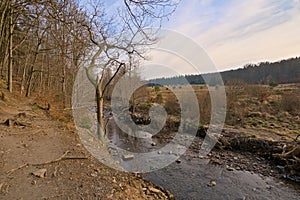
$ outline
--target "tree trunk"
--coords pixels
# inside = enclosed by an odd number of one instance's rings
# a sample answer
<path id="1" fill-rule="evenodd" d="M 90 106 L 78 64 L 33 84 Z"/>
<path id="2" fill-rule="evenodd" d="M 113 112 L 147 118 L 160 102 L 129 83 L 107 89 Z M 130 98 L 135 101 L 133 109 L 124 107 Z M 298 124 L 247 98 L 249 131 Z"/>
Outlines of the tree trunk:
<path id="1" fill-rule="evenodd" d="M 47 90 L 49 90 L 51 85 L 51 82 L 50 77 L 51 79 L 50 72 L 50 59 L 48 59 L 47 68 L 47 77 L 46 82 Z"/>
<path id="2" fill-rule="evenodd" d="M 13 49 L 12 51 L 13 47 L 13 29 L 12 25 L 13 27 L 12 16 L 12 11 L 10 8 L 9 25 L 9 57 L 8 74 L 8 89 L 11 94 L 12 92 L 12 88 L 13 86 L 12 81 L 13 65 L 13 60 L 12 62 L 13 57 L 12 55 Z"/>
<path id="3" fill-rule="evenodd" d="M 66 106 L 66 69 L 65 62 L 61 62 L 63 63 L 62 66 L 63 70 L 62 68 L 62 92 L 63 108 L 67 107 Z M 63 57 L 62 59 L 64 59 Z"/>
<path id="4" fill-rule="evenodd" d="M 40 76 L 40 90 L 39 88 L 40 94 L 42 94 L 44 93 L 43 75 L 44 65 L 44 61 L 45 55 L 42 55 L 41 69 Z"/>
<path id="5" fill-rule="evenodd" d="M 34 67 L 37 60 L 37 57 L 39 53 L 39 49 L 41 44 L 41 42 L 39 41 L 36 47 L 35 52 L 33 63 L 32 62 L 29 78 L 29 80 L 26 93 L 26 97 L 29 97 L 31 94 L 32 81 L 34 73 Z"/>
<path id="6" fill-rule="evenodd" d="M 26 97 L 29 97 L 31 94 L 32 81 L 33 75 L 34 71 L 33 73 L 34 68 L 32 65 L 30 72 L 28 84 L 26 92 Z"/>
<path id="7" fill-rule="evenodd" d="M 102 80 L 99 80 L 96 89 L 96 94 L 97 112 L 97 123 L 98 121 L 97 130 L 98 138 L 102 141 L 104 142 L 105 136 L 105 127 L 106 129 L 104 122 L 104 102 L 102 88 Z"/>
<path id="8" fill-rule="evenodd" d="M 8 77 L 6 72 L 8 71 L 7 68 L 8 64 L 7 63 L 9 57 L 8 53 L 9 47 L 8 49 L 6 44 L 5 48 L 5 52 L 4 59 L 2 64 L 1 77 L 6 78 Z"/>
<path id="9" fill-rule="evenodd" d="M 29 56 L 27 56 L 25 60 L 25 62 L 22 75 L 21 86 L 21 92 L 20 90 L 21 96 L 23 94 L 25 89 L 26 75 L 27 68 Z"/>

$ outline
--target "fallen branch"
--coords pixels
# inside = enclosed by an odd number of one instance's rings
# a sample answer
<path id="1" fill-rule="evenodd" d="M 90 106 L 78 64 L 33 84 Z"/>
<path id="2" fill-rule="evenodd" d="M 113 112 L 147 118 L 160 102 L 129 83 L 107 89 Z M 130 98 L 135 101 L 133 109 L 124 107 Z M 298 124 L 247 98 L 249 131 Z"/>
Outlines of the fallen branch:
<path id="1" fill-rule="evenodd" d="M 40 133 L 38 132 L 42 132 L 45 131 L 41 129 L 39 130 L 38 130 L 34 132 L 31 131 L 33 130 L 28 131 L 18 132 L 10 133 L 9 135 L 11 136 L 23 134 L 27 134 L 31 133 L 33 135 Z"/>
<path id="2" fill-rule="evenodd" d="M 66 151 L 62 156 L 54 160 L 49 161 L 42 163 L 32 164 L 32 166 L 36 166 L 49 164 L 61 161 L 64 157 L 65 159 L 65 157 L 69 152 L 70 151 Z"/>
<path id="3" fill-rule="evenodd" d="M 30 163 L 25 163 L 27 164 L 24 164 L 16 168 L 12 169 L 8 171 L 7 170 L 7 174 L 9 174 L 13 173 L 13 172 L 28 166 L 29 164 Z"/>
<path id="4" fill-rule="evenodd" d="M 48 161 L 41 163 L 26 163 L 16 168 L 12 169 L 8 171 L 7 170 L 7 174 L 10 174 L 18 170 L 28 166 L 37 166 L 50 164 L 58 162 L 63 160 L 67 160 L 82 159 L 89 159 L 86 157 L 82 157 L 70 156 L 66 157 L 66 156 L 69 152 L 70 151 L 66 151 L 63 155 L 58 158 L 54 160 Z"/>

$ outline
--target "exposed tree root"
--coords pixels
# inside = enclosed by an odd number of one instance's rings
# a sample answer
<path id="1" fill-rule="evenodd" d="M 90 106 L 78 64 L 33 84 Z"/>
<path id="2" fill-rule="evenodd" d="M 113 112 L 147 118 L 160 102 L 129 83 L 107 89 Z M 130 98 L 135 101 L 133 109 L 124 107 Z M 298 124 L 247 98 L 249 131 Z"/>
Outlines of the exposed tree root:
<path id="1" fill-rule="evenodd" d="M 69 156 L 68 157 L 66 156 L 69 152 L 70 151 L 66 151 L 63 155 L 58 158 L 54 160 L 48 161 L 41 163 L 26 163 L 22 165 L 19 166 L 19 167 L 12 169 L 8 171 L 7 170 L 7 174 L 10 174 L 18 170 L 28 166 L 37 166 L 50 164 L 62 161 L 63 160 L 67 160 L 84 159 L 88 159 L 87 157 L 83 157 Z"/>

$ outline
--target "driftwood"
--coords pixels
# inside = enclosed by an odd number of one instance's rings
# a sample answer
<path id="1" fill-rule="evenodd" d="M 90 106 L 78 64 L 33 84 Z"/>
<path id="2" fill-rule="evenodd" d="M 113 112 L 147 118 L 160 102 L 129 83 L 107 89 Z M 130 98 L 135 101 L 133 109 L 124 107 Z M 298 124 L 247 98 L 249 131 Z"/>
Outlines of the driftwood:
<path id="1" fill-rule="evenodd" d="M 298 145 L 294 145 L 296 146 L 289 146 L 288 148 L 284 149 L 282 153 L 278 154 L 273 154 L 273 156 L 278 158 L 285 159 L 294 159 L 298 161 L 300 161 L 300 146 Z M 287 150 L 288 150 L 288 152 L 284 152 Z"/>

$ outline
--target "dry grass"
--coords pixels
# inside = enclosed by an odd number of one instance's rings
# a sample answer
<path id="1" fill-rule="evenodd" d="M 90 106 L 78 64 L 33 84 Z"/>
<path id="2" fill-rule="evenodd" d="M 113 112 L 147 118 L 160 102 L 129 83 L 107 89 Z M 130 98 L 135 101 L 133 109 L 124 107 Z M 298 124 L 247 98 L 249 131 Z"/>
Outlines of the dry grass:
<path id="1" fill-rule="evenodd" d="M 226 124 L 237 127 L 250 128 L 259 128 L 277 130 L 275 131 L 290 133 L 296 135 L 300 127 L 300 108 L 299 104 L 300 100 L 300 86 L 294 84 L 284 85 L 280 85 L 276 87 L 272 87 L 264 85 L 250 85 L 237 83 L 239 84 L 226 85 L 227 106 Z M 178 104 L 178 100 L 172 90 L 181 88 L 180 95 L 186 95 L 184 92 L 184 86 L 171 86 L 170 88 L 164 87 L 145 87 L 136 92 L 135 96 L 140 98 L 135 101 L 137 109 L 137 111 L 144 111 L 150 108 L 153 104 L 158 103 L 164 106 L 168 114 L 179 119 L 180 113 L 180 105 Z M 201 119 L 200 120 L 200 124 L 210 124 L 211 108 L 210 94 L 208 88 L 203 85 L 195 85 L 193 88 L 198 99 Z M 156 97 L 160 95 L 160 99 Z"/>

